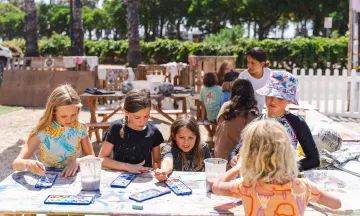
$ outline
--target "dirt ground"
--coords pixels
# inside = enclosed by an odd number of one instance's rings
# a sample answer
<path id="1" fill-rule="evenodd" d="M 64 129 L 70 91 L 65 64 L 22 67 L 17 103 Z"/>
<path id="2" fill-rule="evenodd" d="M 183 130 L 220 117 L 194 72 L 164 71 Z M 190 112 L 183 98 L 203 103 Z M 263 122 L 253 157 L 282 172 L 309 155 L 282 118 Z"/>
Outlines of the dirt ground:
<path id="1" fill-rule="evenodd" d="M 25 108 L 19 110 L 4 114 L 0 114 L 0 171 L 0 182 L 5 178 L 10 175 L 13 171 L 12 167 L 12 163 L 19 153 L 22 147 L 26 141 L 30 132 L 35 126 L 42 115 L 45 109 L 36 108 L 38 109 L 30 108 Z M 159 124 L 155 126 L 157 126 L 162 133 L 165 140 L 168 140 L 170 132 L 170 126 L 163 124 Z M 90 113 L 83 109 L 80 113 L 80 119 L 87 123 L 90 119 Z M 91 139 L 95 151 L 97 155 L 101 146 L 97 143 L 94 133 L 91 138 Z M 206 133 L 207 134 L 206 130 L 203 127 L 201 130 L 203 135 L 202 140 L 207 139 Z M 110 121 L 121 118 L 120 114 L 111 118 Z"/>
<path id="2" fill-rule="evenodd" d="M 27 139 L 30 132 L 36 124 L 43 113 L 44 109 L 25 108 L 19 110 L 4 114 L 0 114 L 0 171 L 0 182 L 6 177 L 10 175 L 13 172 L 12 165 L 13 160 L 16 158 Z M 332 118 L 336 121 L 360 133 L 360 119 Z M 163 135 L 166 141 L 169 137 L 170 127 L 163 124 L 157 125 Z M 80 114 L 80 119 L 86 122 L 88 122 L 90 118 L 89 112 L 83 110 Z M 91 138 L 96 154 L 98 153 L 100 146 L 95 140 L 94 134 Z M 207 138 L 207 133 L 205 129 L 201 127 L 202 138 L 203 140 Z M 115 115 L 110 121 L 117 118 L 122 117 L 119 115 Z"/>

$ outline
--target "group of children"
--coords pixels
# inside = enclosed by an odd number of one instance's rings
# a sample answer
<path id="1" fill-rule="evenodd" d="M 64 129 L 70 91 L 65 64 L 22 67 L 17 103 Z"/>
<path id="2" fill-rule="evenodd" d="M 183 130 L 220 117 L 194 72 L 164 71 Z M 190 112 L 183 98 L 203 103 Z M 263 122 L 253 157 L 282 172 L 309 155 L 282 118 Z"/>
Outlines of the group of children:
<path id="1" fill-rule="evenodd" d="M 231 82 L 229 101 L 225 102 L 222 106 L 218 102 L 221 97 L 221 86 L 216 86 L 217 78 L 213 73 L 206 73 L 204 79 L 204 83 L 207 89 L 202 90 L 202 95 L 215 96 L 206 98 L 209 105 L 208 120 L 217 121 L 217 140 L 215 146 L 215 156 L 227 159 L 238 142 L 242 144 L 237 146 L 240 152 L 228 162 L 233 166 L 224 176 L 214 182 L 210 182 L 214 193 L 242 198 L 247 215 L 275 213 L 279 215 L 303 215 L 307 204 L 311 200 L 333 208 L 339 208 L 341 204 L 340 200 L 321 190 L 313 183 L 308 180 L 296 177 L 299 169 L 296 161 L 292 139 L 289 135 L 290 126 L 277 119 L 277 114 L 282 113 L 282 106 L 270 101 L 269 97 L 276 97 L 282 101 L 291 102 L 292 98 L 286 98 L 278 91 L 270 91 L 257 95 L 254 90 L 254 85 L 249 78 L 244 78 L 245 74 L 233 81 L 229 78 L 222 79 L 222 83 Z M 172 171 L 204 171 L 204 159 L 211 157 L 207 143 L 201 142 L 199 126 L 195 118 L 190 115 L 183 115 L 174 121 L 171 126 L 170 135 L 167 145 L 161 150 L 159 145 L 165 141 L 160 131 L 153 125 L 148 122 L 150 116 L 151 104 L 150 94 L 149 90 L 140 90 L 134 89 L 126 94 L 123 108 L 124 118 L 114 121 L 104 135 L 102 147 L 97 157 L 103 158 L 103 168 L 134 173 L 148 172 L 153 170 L 155 178 L 160 181 L 166 180 Z M 95 156 L 85 125 L 78 118 L 79 113 L 82 106 L 80 99 L 74 89 L 66 84 L 55 89 L 49 97 L 44 114 L 40 119 L 38 124 L 32 132 L 20 153 L 13 163 L 14 169 L 18 171 L 28 170 L 39 175 L 44 175 L 47 167 L 63 168 L 62 176 L 74 176 L 78 170 L 80 155 L 90 155 Z M 266 61 L 252 63 L 253 54 L 249 54 L 247 58 L 248 62 L 248 73 L 252 76 L 257 69 L 265 66 Z M 258 119 L 259 105 L 263 105 L 261 96 L 266 97 L 267 108 L 272 107 L 273 111 L 265 114 L 264 118 Z M 301 129 L 301 133 L 294 133 L 299 142 L 304 138 L 299 136 L 307 136 L 307 124 L 301 121 L 293 120 Z M 30 160 L 36 149 L 40 149 L 40 160 Z M 314 150 L 312 145 L 308 146 L 304 144 L 305 155 Z M 274 74 L 272 79 L 277 80 L 281 74 Z M 281 81 L 285 81 L 284 76 L 290 76 L 286 73 L 281 75 Z M 263 76 L 268 76 L 264 69 Z M 241 178 L 233 179 L 240 174 Z"/>

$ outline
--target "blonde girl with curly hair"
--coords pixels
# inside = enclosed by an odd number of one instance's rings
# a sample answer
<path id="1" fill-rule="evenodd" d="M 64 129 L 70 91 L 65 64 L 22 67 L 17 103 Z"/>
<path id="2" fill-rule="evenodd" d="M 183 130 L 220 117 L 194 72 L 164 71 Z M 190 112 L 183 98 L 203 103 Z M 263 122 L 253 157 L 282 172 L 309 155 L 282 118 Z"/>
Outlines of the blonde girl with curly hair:
<path id="1" fill-rule="evenodd" d="M 282 125 L 274 120 L 265 120 L 251 123 L 245 130 L 243 136 L 243 145 L 240 152 L 241 157 L 237 165 L 230 170 L 222 177 L 214 182 L 209 182 L 212 186 L 212 191 L 218 195 L 232 196 L 241 198 L 244 206 L 246 215 L 304 215 L 307 204 L 311 201 L 335 209 L 341 208 L 341 203 L 340 199 L 318 188 L 318 186 L 307 179 L 303 178 L 296 178 L 298 174 L 298 166 L 295 151 L 291 144 L 288 134 Z M 242 177 L 234 180 L 231 180 L 241 172 Z"/>

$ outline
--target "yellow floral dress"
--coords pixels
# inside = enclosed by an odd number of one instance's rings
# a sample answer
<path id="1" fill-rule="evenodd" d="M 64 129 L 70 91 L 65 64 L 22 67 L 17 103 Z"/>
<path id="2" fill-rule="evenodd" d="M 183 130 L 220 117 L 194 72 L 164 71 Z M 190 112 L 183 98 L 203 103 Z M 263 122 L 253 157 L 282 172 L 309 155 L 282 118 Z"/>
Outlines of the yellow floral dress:
<path id="1" fill-rule="evenodd" d="M 54 121 L 53 120 L 52 124 L 41 131 L 37 132 L 36 135 L 40 140 L 40 152 L 41 162 L 47 167 L 51 167 L 64 168 L 68 162 L 80 157 L 82 152 L 81 144 L 81 140 L 87 136 L 88 134 L 86 125 L 76 121 L 68 127 L 61 126 Z"/>

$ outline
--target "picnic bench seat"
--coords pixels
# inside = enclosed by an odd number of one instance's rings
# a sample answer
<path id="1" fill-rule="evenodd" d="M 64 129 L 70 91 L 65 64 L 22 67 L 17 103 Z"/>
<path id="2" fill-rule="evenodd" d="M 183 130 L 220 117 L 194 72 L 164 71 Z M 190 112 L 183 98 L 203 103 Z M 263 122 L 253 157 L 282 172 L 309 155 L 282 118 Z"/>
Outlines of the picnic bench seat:
<path id="1" fill-rule="evenodd" d="M 112 113 L 114 111 L 112 110 L 97 110 L 95 113 L 99 116 L 103 117 L 108 115 Z M 183 115 L 183 111 L 181 110 L 162 110 L 164 113 L 169 114 L 173 114 L 177 116 L 177 117 L 181 115 L 182 113 Z M 151 110 L 150 113 L 151 114 L 157 114 L 159 113 L 155 110 Z M 191 112 L 190 111 L 188 108 L 187 113 Z"/>

